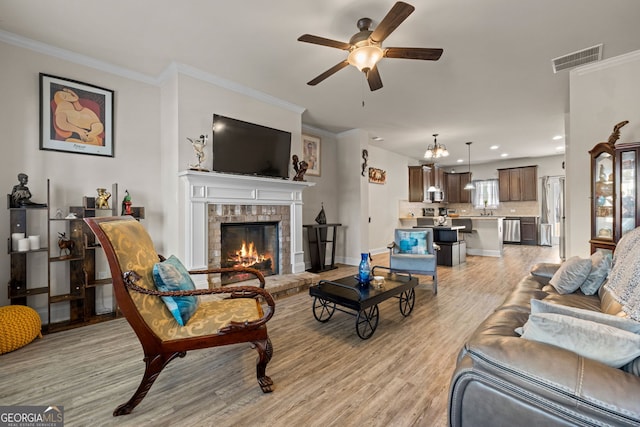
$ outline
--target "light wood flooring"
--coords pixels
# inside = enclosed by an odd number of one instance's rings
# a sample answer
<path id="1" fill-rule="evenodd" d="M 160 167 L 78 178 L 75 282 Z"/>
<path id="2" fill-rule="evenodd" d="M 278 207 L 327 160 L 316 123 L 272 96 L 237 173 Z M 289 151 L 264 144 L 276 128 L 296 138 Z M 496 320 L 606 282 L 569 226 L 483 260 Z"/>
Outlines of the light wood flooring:
<path id="1" fill-rule="evenodd" d="M 121 319 L 48 335 L 16 351 L 0 356 L 0 405 L 64 405 L 66 426 L 438 426 L 446 426 L 449 381 L 459 351 L 468 336 L 483 319 L 501 303 L 506 295 L 536 262 L 559 262 L 557 248 L 507 245 L 504 258 L 469 256 L 466 263 L 453 267 L 439 267 L 438 295 L 433 295 L 430 278 L 421 278 L 421 284 L 416 290 L 416 303 L 413 313 L 405 319 L 399 312 L 397 299 L 392 299 L 380 304 L 380 322 L 374 335 L 366 342 L 356 335 L 353 316 L 337 311 L 328 323 L 317 323 L 311 312 L 312 298 L 305 292 L 278 300 L 275 315 L 268 325 L 275 353 L 266 371 L 276 383 L 274 393 L 262 394 L 255 378 L 256 352 L 247 345 L 241 345 L 195 351 L 170 363 L 161 374 L 147 396 L 132 414 L 115 418 L 111 415 L 115 407 L 129 398 L 137 387 L 143 371 L 141 347 L 125 320 Z M 324 278 L 339 277 L 355 273 L 356 267 L 343 266 L 323 274 Z M 373 265 L 388 265 L 388 255 L 375 256 Z"/>

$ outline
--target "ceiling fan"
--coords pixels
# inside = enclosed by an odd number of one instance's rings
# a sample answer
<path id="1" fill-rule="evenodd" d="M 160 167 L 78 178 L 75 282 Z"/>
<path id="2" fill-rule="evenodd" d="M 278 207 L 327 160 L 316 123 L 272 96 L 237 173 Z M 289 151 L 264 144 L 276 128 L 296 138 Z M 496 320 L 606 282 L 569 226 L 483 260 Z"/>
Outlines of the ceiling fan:
<path id="1" fill-rule="evenodd" d="M 377 64 L 382 58 L 391 58 L 429 60 L 438 60 L 443 53 L 443 49 L 437 48 L 414 48 L 396 47 L 382 48 L 382 42 L 416 9 L 411 5 L 400 1 L 395 4 L 373 31 L 368 29 L 372 23 L 371 18 L 362 18 L 358 20 L 357 25 L 360 31 L 352 36 L 348 43 L 307 34 L 301 36 L 296 40 L 304 42 L 341 49 L 349 52 L 348 58 L 337 64 L 310 81 L 306 84 L 314 86 L 335 73 L 349 65 L 353 65 L 365 73 L 371 92 L 383 87 Z"/>

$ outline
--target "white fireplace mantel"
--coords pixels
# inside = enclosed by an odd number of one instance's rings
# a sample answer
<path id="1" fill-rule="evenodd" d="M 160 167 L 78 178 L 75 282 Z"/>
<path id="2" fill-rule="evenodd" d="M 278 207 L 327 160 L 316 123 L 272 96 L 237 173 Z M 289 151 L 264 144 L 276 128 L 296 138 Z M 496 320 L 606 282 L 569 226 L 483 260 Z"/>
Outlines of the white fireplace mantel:
<path id="1" fill-rule="evenodd" d="M 290 207 L 291 251 L 291 271 L 296 274 L 305 270 L 302 229 L 302 192 L 305 188 L 315 185 L 315 183 L 295 181 L 280 179 L 187 170 L 179 173 L 184 212 L 181 219 L 184 239 L 183 245 L 183 259 L 187 269 L 206 269 L 208 265 L 208 204 L 264 205 L 284 205 Z"/>

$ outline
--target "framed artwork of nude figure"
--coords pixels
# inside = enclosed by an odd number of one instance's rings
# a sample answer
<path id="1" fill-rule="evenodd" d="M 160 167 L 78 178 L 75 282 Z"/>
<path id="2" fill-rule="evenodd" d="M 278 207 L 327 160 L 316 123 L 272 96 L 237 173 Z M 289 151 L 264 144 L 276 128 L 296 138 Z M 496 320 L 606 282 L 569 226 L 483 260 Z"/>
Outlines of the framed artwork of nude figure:
<path id="1" fill-rule="evenodd" d="M 114 91 L 73 80 L 40 73 L 40 149 L 113 157 L 114 153 L 113 128 L 113 102 Z"/>

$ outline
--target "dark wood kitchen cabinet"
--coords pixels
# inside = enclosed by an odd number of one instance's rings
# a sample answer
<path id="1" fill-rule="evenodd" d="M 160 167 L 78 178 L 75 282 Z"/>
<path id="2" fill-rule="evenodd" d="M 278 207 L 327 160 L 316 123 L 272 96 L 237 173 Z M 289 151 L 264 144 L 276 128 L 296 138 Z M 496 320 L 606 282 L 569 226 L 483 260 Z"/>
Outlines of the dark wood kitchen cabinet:
<path id="1" fill-rule="evenodd" d="M 471 179 L 471 174 L 468 172 L 464 173 L 444 173 L 445 189 L 445 200 L 449 203 L 471 203 L 471 191 L 463 189 Z"/>
<path id="2" fill-rule="evenodd" d="M 537 245 L 538 237 L 537 228 L 538 230 L 538 221 L 537 217 L 521 217 L 520 220 L 521 244 L 526 245 Z"/>
<path id="3" fill-rule="evenodd" d="M 423 170 L 423 166 L 408 166 L 409 182 L 409 194 L 408 196 L 409 202 L 423 202 L 425 199 L 426 190 L 425 187 L 425 171 Z"/>
<path id="4" fill-rule="evenodd" d="M 498 169 L 499 185 L 499 197 L 501 202 L 514 201 L 537 201 L 537 166 L 527 166 L 514 168 Z"/>

